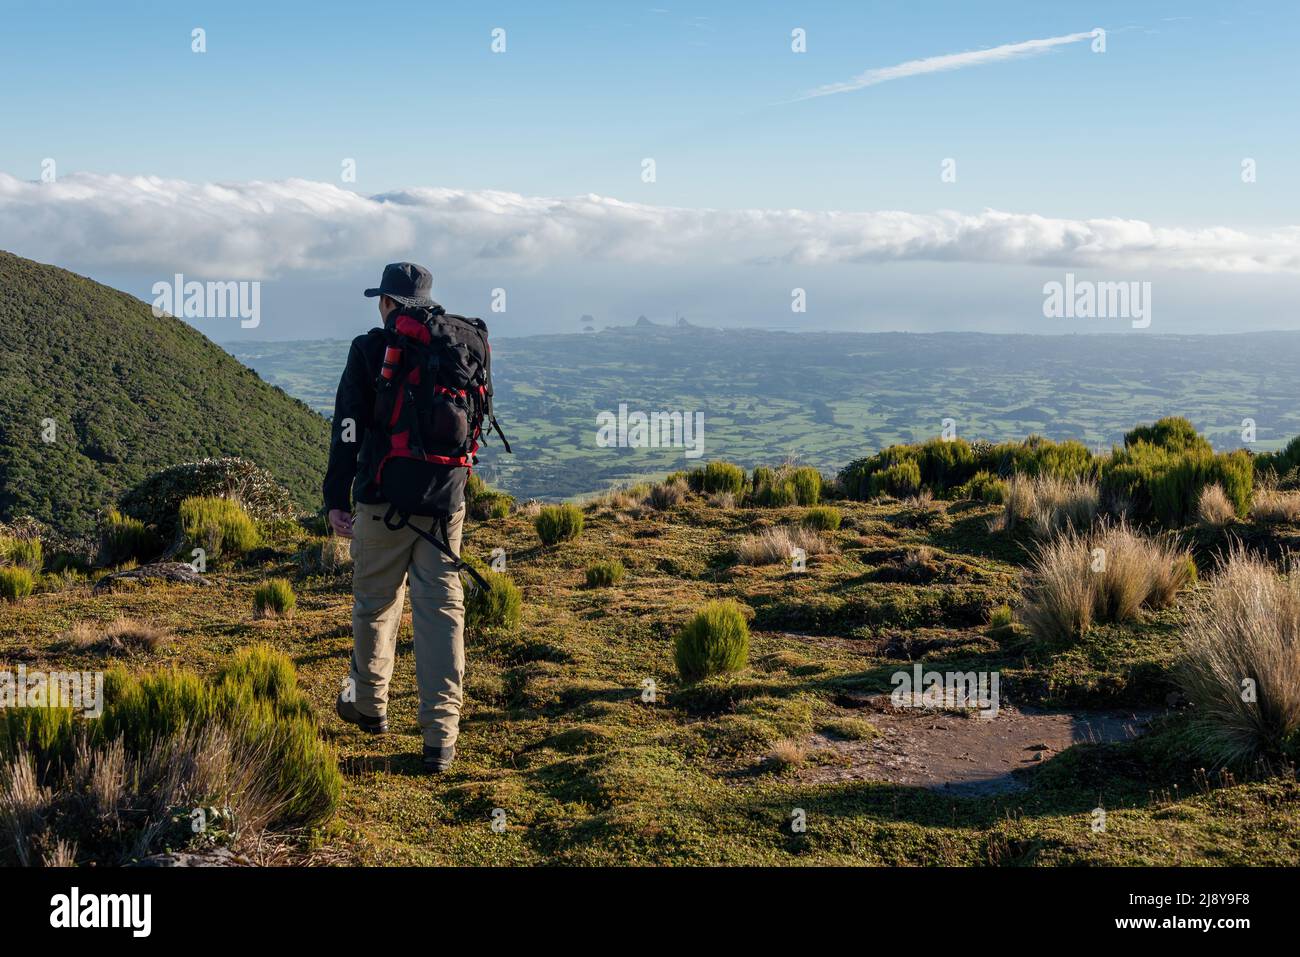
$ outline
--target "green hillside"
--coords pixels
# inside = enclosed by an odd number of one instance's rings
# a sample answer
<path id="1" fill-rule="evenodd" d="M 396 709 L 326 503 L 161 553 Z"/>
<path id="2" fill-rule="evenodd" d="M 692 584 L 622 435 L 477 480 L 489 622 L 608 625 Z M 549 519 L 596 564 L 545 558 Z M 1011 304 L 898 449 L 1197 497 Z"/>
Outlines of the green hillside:
<path id="1" fill-rule="evenodd" d="M 315 506 L 327 455 L 328 423 L 304 404 L 267 383 L 189 325 L 172 317 L 154 318 L 149 307 L 133 297 L 61 269 L 37 263 L 0 251 L 0 520 L 28 513 L 69 532 L 91 529 L 96 512 L 155 469 L 208 456 L 240 455 L 270 470 L 304 507 Z M 43 441 L 43 420 L 55 421 L 55 442 Z"/>

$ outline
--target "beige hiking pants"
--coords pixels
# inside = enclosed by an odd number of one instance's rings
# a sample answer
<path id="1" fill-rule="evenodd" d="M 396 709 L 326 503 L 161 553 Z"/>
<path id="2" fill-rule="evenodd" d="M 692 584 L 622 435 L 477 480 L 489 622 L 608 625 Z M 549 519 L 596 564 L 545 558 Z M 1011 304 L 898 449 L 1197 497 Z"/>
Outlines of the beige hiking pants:
<path id="1" fill-rule="evenodd" d="M 412 611 L 416 673 L 419 696 L 419 721 L 426 746 L 445 747 L 456 742 L 463 697 L 464 654 L 463 637 L 464 607 L 461 581 L 450 559 L 406 526 L 394 532 L 382 521 L 387 505 L 356 504 L 351 552 L 354 564 L 353 651 L 350 669 L 358 711 L 371 716 L 386 716 L 389 684 L 393 673 L 397 638 L 408 578 Z M 451 549 L 459 555 L 464 515 L 464 507 L 447 522 Z M 434 519 L 416 517 L 411 520 L 425 530 L 436 523 Z"/>

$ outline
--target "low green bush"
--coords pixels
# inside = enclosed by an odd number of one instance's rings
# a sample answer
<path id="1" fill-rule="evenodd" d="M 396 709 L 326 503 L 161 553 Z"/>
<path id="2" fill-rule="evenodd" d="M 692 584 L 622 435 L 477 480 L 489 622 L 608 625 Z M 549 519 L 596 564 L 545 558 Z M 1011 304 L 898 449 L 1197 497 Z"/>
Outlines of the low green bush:
<path id="1" fill-rule="evenodd" d="M 741 670 L 747 665 L 749 646 L 749 628 L 741 606 L 733 600 L 711 602 L 694 615 L 677 635 L 674 642 L 674 657 L 679 674 L 685 682 L 694 682 L 712 675 Z"/>
<path id="2" fill-rule="evenodd" d="M 195 547 L 204 549 L 207 561 L 212 562 L 224 557 L 238 557 L 255 548 L 260 540 L 256 524 L 240 504 L 232 499 L 213 497 L 191 497 L 183 500 L 180 505 L 178 516 L 182 539 L 182 553 L 186 558 Z"/>
<path id="3" fill-rule="evenodd" d="M 869 482 L 869 497 L 877 497 L 887 495 L 897 498 L 905 498 L 917 495 L 921 489 L 921 472 L 917 462 L 909 460 L 892 465 L 882 472 L 872 473 Z"/>
<path id="4" fill-rule="evenodd" d="M 999 505 L 1004 503 L 1008 492 L 1008 483 L 987 471 L 979 471 L 959 489 L 959 497 L 992 505 Z"/>
<path id="5" fill-rule="evenodd" d="M 586 568 L 585 572 L 586 584 L 590 587 L 607 587 L 617 584 L 622 581 L 627 571 L 621 561 L 615 559 L 607 561 L 596 562 Z"/>
<path id="6" fill-rule="evenodd" d="M 29 569 L 19 566 L 0 566 L 0 599 L 10 602 L 15 602 L 31 595 L 34 585 L 34 577 Z"/>
<path id="7" fill-rule="evenodd" d="M 1253 492 L 1253 464 L 1250 455 L 1242 450 L 1218 454 L 1201 448 L 1179 451 L 1143 442 L 1136 442 L 1113 453 L 1102 474 L 1101 488 L 1105 500 L 1124 506 L 1138 521 L 1154 521 L 1169 526 L 1181 525 L 1195 519 L 1201 494 L 1206 486 L 1218 484 L 1240 518 L 1248 514 Z"/>
<path id="8" fill-rule="evenodd" d="M 1213 451 L 1211 443 L 1198 433 L 1190 421 L 1184 417 L 1164 417 L 1151 425 L 1139 425 L 1124 435 L 1124 447 L 1129 448 L 1141 444 L 1160 447 L 1172 452 L 1181 452 L 1190 451 L 1208 453 Z"/>
<path id="9" fill-rule="evenodd" d="M 277 617 L 291 615 L 296 607 L 296 596 L 289 581 L 282 578 L 272 578 L 257 586 L 254 592 L 254 611 L 258 617 Z"/>
<path id="10" fill-rule="evenodd" d="M 788 475 L 795 489 L 797 504 L 804 506 L 814 506 L 819 502 L 822 488 L 822 478 L 817 469 L 807 466 L 793 468 Z"/>
<path id="11" fill-rule="evenodd" d="M 802 517 L 801 522 L 805 527 L 825 531 L 833 531 L 839 529 L 842 522 L 842 514 L 839 509 L 831 506 L 817 506 L 807 510 Z"/>
<path id="12" fill-rule="evenodd" d="M 744 469 L 732 463 L 723 461 L 712 461 L 700 469 L 696 469 L 689 473 L 687 480 L 692 490 L 701 493 L 729 492 L 738 496 L 744 491 L 746 480 Z"/>
<path id="13" fill-rule="evenodd" d="M 517 628 L 522 618 L 522 591 L 506 574 L 489 571 L 481 571 L 488 588 L 479 587 L 470 591 L 465 600 L 466 624 L 471 630 L 486 627 Z"/>
<path id="14" fill-rule="evenodd" d="M 466 508 L 470 517 L 480 520 L 494 519 L 507 517 L 513 509 L 514 499 L 507 493 L 492 489 L 478 475 L 471 473 L 467 482 L 465 492 Z"/>
<path id="15" fill-rule="evenodd" d="M 99 533 L 99 548 L 98 563 L 106 567 L 119 565 L 132 561 L 144 563 L 158 557 L 164 547 L 162 540 L 152 528 L 139 519 L 123 515 L 114 507 L 106 512 L 101 521 Z"/>
<path id="16" fill-rule="evenodd" d="M 543 506 L 535 521 L 535 528 L 542 545 L 549 546 L 565 541 L 576 539 L 582 531 L 584 519 L 581 509 L 571 504 Z"/>

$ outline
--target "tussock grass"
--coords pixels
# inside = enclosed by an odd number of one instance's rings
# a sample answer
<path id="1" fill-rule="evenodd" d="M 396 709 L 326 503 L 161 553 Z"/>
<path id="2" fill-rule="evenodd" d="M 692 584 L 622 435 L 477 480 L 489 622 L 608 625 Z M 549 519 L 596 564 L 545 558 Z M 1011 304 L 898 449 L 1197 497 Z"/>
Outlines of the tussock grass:
<path id="1" fill-rule="evenodd" d="M 1043 538 L 1064 530 L 1085 531 L 1093 525 L 1099 509 L 1100 497 L 1097 482 L 1081 478 L 1061 478 L 1051 475 L 1029 476 L 1017 475 L 1008 480 L 1003 500 L 1003 515 L 994 526 L 996 530 L 1009 532 L 1026 522 L 1036 537 Z"/>
<path id="2" fill-rule="evenodd" d="M 1224 491 L 1222 486 L 1213 482 L 1202 489 L 1197 499 L 1197 515 L 1199 523 L 1206 528 L 1222 528 L 1234 522 L 1237 517 L 1235 508 Z"/>
<path id="3" fill-rule="evenodd" d="M 686 501 L 689 486 L 686 480 L 679 476 L 651 485 L 643 503 L 656 510 L 663 511 L 681 504 Z"/>
<path id="4" fill-rule="evenodd" d="M 105 653 L 120 652 L 154 652 L 163 644 L 171 640 L 173 636 L 165 629 L 149 623 L 126 617 L 120 617 L 105 625 L 84 621 L 77 624 L 64 635 L 64 640 L 73 647 Z"/>
<path id="5" fill-rule="evenodd" d="M 1218 766 L 1249 767 L 1255 760 L 1300 757 L 1300 575 L 1279 573 L 1264 559 L 1237 546 L 1231 551 L 1220 573 L 1211 579 L 1201 601 L 1191 610 L 1185 629 L 1185 655 L 1178 672 L 1182 689 L 1194 708 L 1194 742 L 1200 754 Z"/>
<path id="6" fill-rule="evenodd" d="M 331 535 L 316 537 L 307 542 L 298 552 L 297 559 L 300 574 L 304 576 L 319 575 L 333 575 L 351 567 L 352 562 L 349 540 Z"/>
<path id="7" fill-rule="evenodd" d="M 318 825 L 331 816 L 338 802 L 342 782 L 333 750 L 321 740 L 288 658 L 268 648 L 245 649 L 210 681 L 178 668 L 133 676 L 117 668 L 106 673 L 104 713 L 97 721 L 84 720 L 66 708 L 33 707 L 5 709 L 0 715 L 0 859 L 21 865 L 82 863 L 121 864 L 168 847 L 225 843 L 239 847 L 256 843 L 268 828 Z M 194 811 L 202 809 L 202 828 L 194 832 Z M 211 808 L 230 809 L 230 814 L 211 815 Z"/>
<path id="8" fill-rule="evenodd" d="M 807 747 L 801 742 L 791 738 L 783 738 L 773 744 L 767 758 L 767 764 L 769 768 L 779 773 L 792 770 L 806 763 L 808 756 Z"/>
<path id="9" fill-rule="evenodd" d="M 1292 491 L 1281 491 L 1274 489 L 1264 489 L 1256 492 L 1250 511 L 1250 519 L 1265 524 L 1292 524 L 1300 522 L 1300 492 Z"/>
<path id="10" fill-rule="evenodd" d="M 1184 587 L 1195 581 L 1195 566 L 1188 553 L 1165 539 L 1152 538 L 1120 522 L 1085 534 L 1069 529 L 1038 545 L 1033 555 L 1027 598 L 1020 617 L 1034 637 L 1048 646 L 1068 646 L 1083 636 L 1095 621 L 1120 622 L 1136 620 L 1143 608 L 1165 608 Z"/>
<path id="11" fill-rule="evenodd" d="M 815 530 L 801 526 L 774 526 L 741 538 L 736 545 L 737 561 L 744 565 L 762 565 L 790 562 L 796 548 L 801 549 L 807 557 L 828 553 L 831 547 Z"/>

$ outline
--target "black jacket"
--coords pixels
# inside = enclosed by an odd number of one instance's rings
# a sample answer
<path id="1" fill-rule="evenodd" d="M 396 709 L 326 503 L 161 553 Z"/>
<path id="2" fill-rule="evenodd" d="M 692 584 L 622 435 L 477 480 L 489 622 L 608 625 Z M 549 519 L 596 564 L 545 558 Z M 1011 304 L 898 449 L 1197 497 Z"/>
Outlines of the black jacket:
<path id="1" fill-rule="evenodd" d="M 323 485 L 324 502 L 327 510 L 352 511 L 352 499 L 359 503 L 378 504 L 386 502 L 373 480 L 374 470 L 381 452 L 378 447 L 383 434 L 372 427 L 376 397 L 374 385 L 382 364 L 385 342 L 384 332 L 377 328 L 353 340 L 345 368 L 338 386 L 332 423 L 329 461 Z M 345 424 L 350 420 L 355 426 L 354 442 L 344 441 Z"/>

